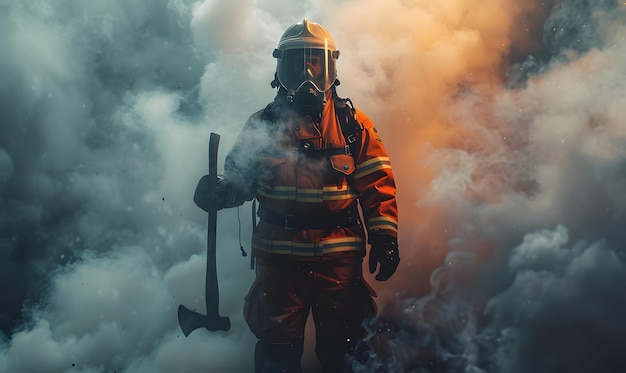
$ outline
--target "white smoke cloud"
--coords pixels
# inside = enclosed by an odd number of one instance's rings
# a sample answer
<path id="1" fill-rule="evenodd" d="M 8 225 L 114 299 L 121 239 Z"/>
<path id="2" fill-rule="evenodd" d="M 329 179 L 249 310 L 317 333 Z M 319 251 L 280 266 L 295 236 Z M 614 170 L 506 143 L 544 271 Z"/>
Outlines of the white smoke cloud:
<path id="1" fill-rule="evenodd" d="M 424 371 L 434 364 L 452 371 L 546 372 L 619 371 L 625 366 L 616 360 L 626 327 L 620 312 L 624 300 L 624 171 L 626 83 L 625 7 L 617 2 L 560 1 L 554 8 L 535 2 L 517 6 L 506 0 L 473 3 L 451 0 L 433 4 L 429 1 L 296 2 L 251 0 L 190 2 L 182 0 L 45 3 L 0 1 L 0 122 L 0 284 L 2 288 L 0 363 L 1 372 L 152 372 L 251 372 L 254 341 L 241 316 L 242 302 L 254 275 L 239 253 L 239 218 L 243 245 L 251 236 L 248 208 L 220 212 L 218 246 L 222 314 L 230 316 L 234 328 L 226 333 L 195 332 L 185 339 L 175 321 L 178 303 L 204 311 L 205 215 L 190 202 L 195 184 L 206 168 L 206 145 L 209 132 L 220 132 L 222 160 L 248 115 L 262 108 L 274 95 L 269 86 L 275 67 L 270 54 L 285 27 L 307 16 L 327 26 L 340 46 L 339 90 L 374 118 L 391 154 L 399 184 L 402 266 L 390 283 L 375 283 L 383 315 L 371 327 L 388 326 L 388 333 L 371 337 L 382 353 L 354 369 L 365 373 L 384 363 L 389 371 Z M 511 62 L 509 55 L 526 57 L 538 44 L 527 36 L 535 32 L 514 25 L 543 25 L 545 54 Z M 304 369 L 317 371 L 309 351 Z M 390 345 L 396 358 L 381 361 Z M 547 14 L 551 17 L 529 21 L 530 14 Z"/>

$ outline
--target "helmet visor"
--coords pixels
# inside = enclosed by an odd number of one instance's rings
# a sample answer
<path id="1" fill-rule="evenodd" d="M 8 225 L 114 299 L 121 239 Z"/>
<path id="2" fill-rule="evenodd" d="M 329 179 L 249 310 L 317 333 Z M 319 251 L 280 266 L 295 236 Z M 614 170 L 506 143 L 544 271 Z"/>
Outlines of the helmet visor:
<path id="1" fill-rule="evenodd" d="M 283 51 L 282 57 L 278 59 L 277 68 L 277 73 L 279 81 L 286 89 L 296 91 L 305 83 L 309 82 L 320 92 L 324 92 L 331 88 L 335 81 L 336 75 L 335 60 L 330 50 L 314 48 L 302 48 L 298 49 L 290 49 Z"/>

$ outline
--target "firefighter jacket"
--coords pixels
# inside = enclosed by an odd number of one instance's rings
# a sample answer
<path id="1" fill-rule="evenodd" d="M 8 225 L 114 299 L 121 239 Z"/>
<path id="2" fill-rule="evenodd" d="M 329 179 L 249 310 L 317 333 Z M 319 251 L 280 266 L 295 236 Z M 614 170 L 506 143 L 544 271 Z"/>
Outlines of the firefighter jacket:
<path id="1" fill-rule="evenodd" d="M 254 198 L 258 200 L 260 221 L 253 233 L 252 248 L 254 255 L 283 254 L 301 257 L 320 257 L 331 253 L 354 252 L 365 254 L 363 223 L 371 241 L 381 238 L 397 242 L 398 218 L 395 183 L 389 158 L 382 141 L 369 117 L 359 110 L 355 110 L 360 130 L 357 154 L 352 154 L 336 114 L 336 108 L 342 108 L 347 104 L 342 99 L 331 99 L 324 105 L 320 123 L 314 123 L 310 116 L 295 113 L 279 95 L 274 102 L 250 117 L 225 160 L 224 179 L 237 190 L 238 196 L 227 207 L 235 206 Z M 362 211 L 363 221 L 354 217 L 357 200 Z M 351 217 L 347 219 L 345 211 L 350 211 Z M 268 215 L 273 219 L 264 219 Z"/>

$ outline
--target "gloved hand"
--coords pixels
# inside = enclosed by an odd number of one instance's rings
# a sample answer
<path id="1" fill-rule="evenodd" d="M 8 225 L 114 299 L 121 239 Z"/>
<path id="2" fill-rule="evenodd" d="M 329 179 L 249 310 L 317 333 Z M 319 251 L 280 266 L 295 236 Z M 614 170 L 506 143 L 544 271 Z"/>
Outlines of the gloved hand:
<path id="1" fill-rule="evenodd" d="M 223 208 L 223 195 L 227 186 L 222 176 L 218 176 L 217 184 L 213 196 L 209 192 L 209 179 L 208 175 L 205 175 L 200 178 L 196 187 L 193 199 L 196 205 L 207 212 L 212 208 L 219 209 Z"/>
<path id="2" fill-rule="evenodd" d="M 380 263 L 380 268 L 378 273 L 375 278 L 379 281 L 386 281 L 395 273 L 400 261 L 398 246 L 394 238 L 385 236 L 378 238 L 374 237 L 370 240 L 371 244 L 369 259 L 369 271 L 373 274 L 376 270 Z"/>

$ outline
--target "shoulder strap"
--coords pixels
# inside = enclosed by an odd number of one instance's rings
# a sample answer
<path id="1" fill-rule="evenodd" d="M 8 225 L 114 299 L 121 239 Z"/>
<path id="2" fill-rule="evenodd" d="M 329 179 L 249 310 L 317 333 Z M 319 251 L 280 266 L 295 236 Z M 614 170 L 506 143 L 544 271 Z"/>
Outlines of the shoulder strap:
<path id="1" fill-rule="evenodd" d="M 356 117 L 356 111 L 350 98 L 337 98 L 335 108 L 336 114 L 340 123 L 342 132 L 352 155 L 356 159 L 358 156 L 360 151 L 362 132 L 363 128 L 357 120 Z"/>

